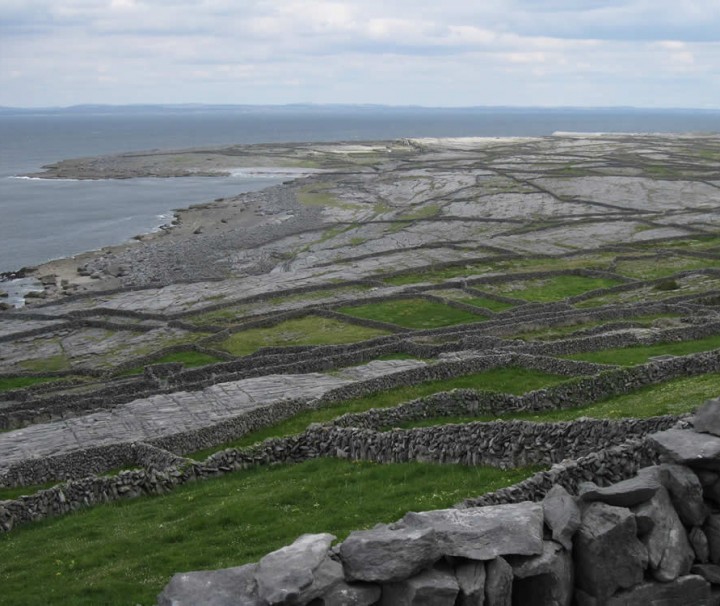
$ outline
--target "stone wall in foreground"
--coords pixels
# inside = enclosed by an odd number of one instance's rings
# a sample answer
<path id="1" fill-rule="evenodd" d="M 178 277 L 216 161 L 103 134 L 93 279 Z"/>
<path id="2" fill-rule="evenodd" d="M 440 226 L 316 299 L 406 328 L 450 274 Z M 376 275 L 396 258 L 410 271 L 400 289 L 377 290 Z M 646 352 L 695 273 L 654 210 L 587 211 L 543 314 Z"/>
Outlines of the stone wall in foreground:
<path id="1" fill-rule="evenodd" d="M 196 604 L 264 606 L 269 604 L 327 606 L 458 606 L 485 605 L 577 606 L 715 606 L 720 601 L 720 398 L 700 409 L 691 428 L 686 423 L 613 450 L 613 457 L 635 453 L 631 477 L 602 488 L 592 481 L 574 483 L 570 493 L 565 486 L 571 466 L 557 466 L 549 486 L 533 500 L 409 513 L 397 522 L 353 532 L 337 546 L 333 534 L 309 534 L 251 564 L 221 570 L 177 573 L 159 596 L 159 606 L 190 606 Z M 661 464 L 643 466 L 661 459 Z"/>

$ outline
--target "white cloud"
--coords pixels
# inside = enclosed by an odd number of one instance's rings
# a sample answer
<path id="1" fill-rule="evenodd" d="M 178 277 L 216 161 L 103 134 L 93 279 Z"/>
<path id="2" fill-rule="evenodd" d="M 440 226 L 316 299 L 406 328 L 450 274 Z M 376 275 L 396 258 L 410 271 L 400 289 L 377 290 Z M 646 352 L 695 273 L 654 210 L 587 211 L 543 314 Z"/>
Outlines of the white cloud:
<path id="1" fill-rule="evenodd" d="M 662 105 L 717 105 L 720 98 L 720 3 L 715 0 L 687 0 L 680 8 L 666 0 L 570 1 L 488 0 L 478 3 L 456 0 L 441 3 L 416 0 L 334 0 L 55 0 L 0 0 L 0 105 L 42 105 L 90 102 L 229 102 L 284 103 L 297 101 L 407 103 L 438 105 L 512 104 L 637 105 L 660 98 L 646 91 L 666 90 Z"/>

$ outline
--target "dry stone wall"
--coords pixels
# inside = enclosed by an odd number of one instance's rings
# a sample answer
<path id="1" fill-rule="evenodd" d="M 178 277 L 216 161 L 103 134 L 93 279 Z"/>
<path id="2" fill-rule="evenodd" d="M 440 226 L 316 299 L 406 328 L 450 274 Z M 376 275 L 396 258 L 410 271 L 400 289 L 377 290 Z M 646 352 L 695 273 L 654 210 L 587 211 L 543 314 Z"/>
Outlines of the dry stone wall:
<path id="1" fill-rule="evenodd" d="M 177 573 L 159 596 L 158 606 L 186 606 L 197 604 L 264 606 L 270 604 L 327 606 L 344 605 L 385 606 L 430 604 L 440 606 L 472 605 L 593 606 L 634 606 L 650 604 L 669 606 L 716 606 L 720 601 L 720 398 L 699 409 L 694 428 L 685 423 L 610 450 L 603 463 L 630 463 L 630 474 L 620 473 L 617 483 L 602 486 L 591 480 L 583 483 L 577 473 L 584 462 L 554 467 L 545 487 L 530 500 L 523 500 L 527 491 L 506 496 L 513 500 L 479 507 L 466 503 L 460 508 L 408 513 L 399 521 L 353 532 L 339 545 L 331 534 L 303 535 L 291 544 L 265 556 L 259 562 L 222 570 Z"/>

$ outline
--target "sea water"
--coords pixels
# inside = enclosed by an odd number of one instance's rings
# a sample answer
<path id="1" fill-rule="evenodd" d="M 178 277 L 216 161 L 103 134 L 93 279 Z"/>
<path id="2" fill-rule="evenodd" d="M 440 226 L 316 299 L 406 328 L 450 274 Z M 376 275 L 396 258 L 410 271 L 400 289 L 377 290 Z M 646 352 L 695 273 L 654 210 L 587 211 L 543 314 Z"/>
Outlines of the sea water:
<path id="1" fill-rule="evenodd" d="M 61 111 L 0 111 L 0 273 L 122 242 L 137 234 L 149 232 L 170 221 L 173 209 L 270 186 L 279 180 L 238 173 L 230 177 L 200 177 L 88 181 L 27 179 L 21 176 L 40 170 L 42 166 L 62 159 L 143 150 L 168 149 L 248 143 L 379 140 L 405 137 L 480 136 L 542 136 L 558 131 L 603 132 L 720 132 L 720 111 L 607 109 L 603 110 L 477 108 L 473 109 L 445 109 L 358 107 L 302 107 L 258 108 L 84 108 Z"/>

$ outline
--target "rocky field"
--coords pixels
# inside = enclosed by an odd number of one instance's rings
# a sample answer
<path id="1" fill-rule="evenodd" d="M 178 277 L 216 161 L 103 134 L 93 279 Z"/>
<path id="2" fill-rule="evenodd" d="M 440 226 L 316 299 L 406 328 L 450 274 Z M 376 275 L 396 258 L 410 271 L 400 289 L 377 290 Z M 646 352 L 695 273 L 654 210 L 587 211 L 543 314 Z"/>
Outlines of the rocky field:
<path id="1" fill-rule="evenodd" d="M 423 139 L 362 143 L 266 145 L 144 153 L 58 162 L 41 174 L 47 178 L 123 178 L 267 171 L 287 175 L 284 185 L 179 211 L 172 226 L 129 243 L 26 270 L 44 286 L 22 308 L 0 311 L 0 500 L 0 540 L 16 551 L 35 519 L 61 524 L 63 513 L 104 502 L 189 489 L 197 479 L 242 473 L 243 469 L 331 458 L 399 464 L 428 463 L 514 470 L 528 477 L 671 426 L 720 391 L 720 137 L 691 135 L 562 135 L 519 139 Z M 445 508 L 466 498 L 482 504 L 508 501 L 487 493 L 519 480 L 510 475 L 506 482 L 466 490 L 431 505 Z M 144 584 L 130 573 L 124 587 L 143 586 L 135 601 L 148 604 L 177 570 L 169 564 Z M 583 469 L 602 485 L 620 481 L 635 470 L 593 463 Z M 540 500 L 549 487 L 537 478 L 520 496 Z M 220 563 L 209 557 L 171 565 L 215 569 Z M 0 573 L 6 584 L 22 586 L 21 572 Z M 103 574 L 88 572 L 88 583 L 103 592 Z M 237 565 L 259 559 L 252 552 L 225 561 Z M 299 532 L 267 545 L 267 551 L 293 541 Z M 570 490 L 583 478 L 573 476 L 564 486 Z M 36 603 L 56 603 L 47 594 Z M 94 603 L 83 595 L 72 603 Z"/>

